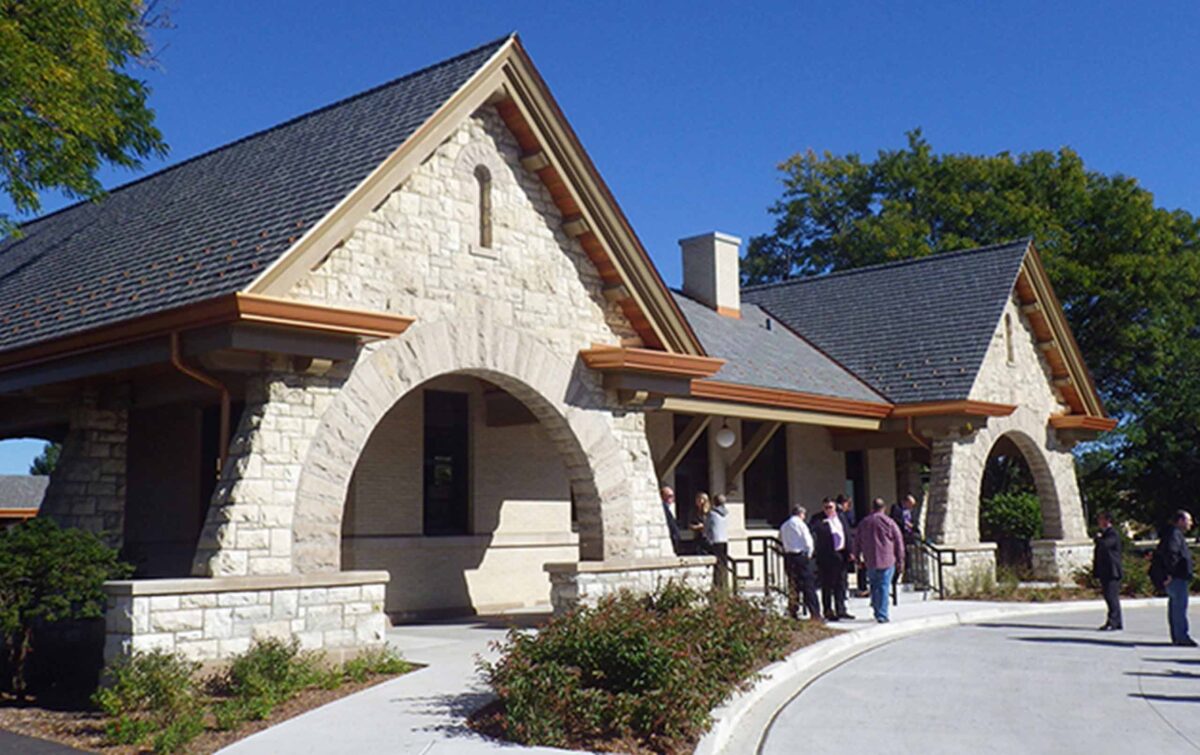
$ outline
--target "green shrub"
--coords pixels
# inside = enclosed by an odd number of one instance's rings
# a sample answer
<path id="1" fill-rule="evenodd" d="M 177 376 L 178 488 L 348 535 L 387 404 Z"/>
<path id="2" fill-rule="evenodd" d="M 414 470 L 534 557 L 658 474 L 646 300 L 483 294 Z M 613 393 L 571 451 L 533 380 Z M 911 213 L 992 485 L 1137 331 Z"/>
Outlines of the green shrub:
<path id="1" fill-rule="evenodd" d="M 197 708 L 186 712 L 174 718 L 153 738 L 153 748 L 155 753 L 174 753 L 182 750 L 205 730 L 203 712 Z"/>
<path id="2" fill-rule="evenodd" d="M 1042 535 L 1042 514 L 1039 501 L 1035 493 L 1027 492 L 1005 492 L 981 501 L 981 534 L 984 540 L 996 541 L 1002 538 L 1035 539 Z"/>
<path id="3" fill-rule="evenodd" d="M 385 674 L 398 674 L 407 672 L 411 667 L 409 663 L 405 661 L 391 648 L 384 648 L 366 650 L 343 664 L 342 672 L 345 678 L 357 683 L 361 683 L 371 676 Z"/>
<path id="4" fill-rule="evenodd" d="M 194 677 L 199 665 L 184 659 L 179 655 L 157 650 L 117 659 L 106 671 L 106 684 L 93 695 L 93 703 L 112 719 L 106 727 L 106 734 L 113 744 L 136 745 L 143 743 L 150 734 L 157 731 L 163 740 L 162 750 L 156 737 L 154 746 L 157 751 L 176 751 L 203 730 L 201 707 Z"/>
<path id="5" fill-rule="evenodd" d="M 636 741 L 641 747 L 667 752 L 697 737 L 710 724 L 709 711 L 740 686 L 759 664 L 782 656 L 791 641 L 792 624 L 752 600 L 719 592 L 708 595 L 672 583 L 650 596 L 622 592 L 602 600 L 595 608 L 582 607 L 555 619 L 536 634 L 513 630 L 498 648 L 503 656 L 496 662 L 480 665 L 502 708 L 498 724 L 505 737 L 524 744 L 575 747 L 615 740 Z"/>
<path id="6" fill-rule="evenodd" d="M 101 587 L 104 581 L 129 576 L 133 567 L 118 561 L 116 550 L 108 547 L 96 535 L 77 529 L 62 529 L 50 518 L 36 517 L 0 532 L 0 633 L 4 638 L 13 678 L 6 681 L 19 697 L 27 695 L 25 674 L 35 626 L 69 620 L 97 618 L 104 616 L 106 599 Z"/>
<path id="7" fill-rule="evenodd" d="M 1122 555 L 1124 577 L 1122 583 L 1122 595 L 1129 597 L 1153 597 L 1156 593 L 1148 575 L 1149 562 L 1146 555 L 1125 550 Z M 1090 564 L 1074 572 L 1075 582 L 1082 587 L 1096 590 L 1100 589 L 1099 581 L 1095 576 L 1092 565 Z"/>
<path id="8" fill-rule="evenodd" d="M 265 718 L 275 706 L 289 699 L 306 687 L 314 685 L 322 679 L 321 656 L 300 652 L 296 639 L 288 641 L 271 638 L 256 642 L 250 649 L 234 658 L 221 680 L 221 685 L 229 696 L 247 701 L 247 710 L 251 712 L 253 718 Z"/>

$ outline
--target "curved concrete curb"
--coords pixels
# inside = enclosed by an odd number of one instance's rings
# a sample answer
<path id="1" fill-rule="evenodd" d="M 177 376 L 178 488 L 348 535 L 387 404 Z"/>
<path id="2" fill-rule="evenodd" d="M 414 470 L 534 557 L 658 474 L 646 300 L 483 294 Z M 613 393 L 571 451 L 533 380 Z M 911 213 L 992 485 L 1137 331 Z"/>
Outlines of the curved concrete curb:
<path id="1" fill-rule="evenodd" d="M 751 689 L 739 694 L 713 711 L 713 726 L 697 745 L 694 755 L 719 755 L 757 752 L 760 743 L 776 713 L 807 685 L 825 673 L 867 651 L 909 635 L 965 624 L 975 624 L 1004 618 L 1064 612 L 1105 609 L 1103 600 L 987 607 L 976 610 L 957 611 L 852 630 L 842 635 L 810 645 L 763 669 L 761 678 Z M 1167 605 L 1164 598 L 1122 600 L 1123 609 Z"/>

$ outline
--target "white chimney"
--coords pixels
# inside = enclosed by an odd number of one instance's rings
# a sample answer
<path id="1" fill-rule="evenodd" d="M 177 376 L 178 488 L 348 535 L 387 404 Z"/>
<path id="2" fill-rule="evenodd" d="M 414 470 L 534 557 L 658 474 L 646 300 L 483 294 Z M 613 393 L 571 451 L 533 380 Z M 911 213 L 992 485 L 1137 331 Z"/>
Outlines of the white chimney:
<path id="1" fill-rule="evenodd" d="M 683 269 L 683 290 L 684 294 L 705 304 L 720 314 L 731 317 L 740 317 L 739 238 L 718 231 L 680 240 Z"/>

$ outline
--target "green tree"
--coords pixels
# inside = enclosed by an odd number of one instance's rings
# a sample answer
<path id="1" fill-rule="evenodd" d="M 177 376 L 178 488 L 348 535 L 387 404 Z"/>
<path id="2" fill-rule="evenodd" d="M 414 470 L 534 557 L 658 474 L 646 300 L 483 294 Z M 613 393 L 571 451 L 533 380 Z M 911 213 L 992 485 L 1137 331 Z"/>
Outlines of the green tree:
<path id="1" fill-rule="evenodd" d="M 61 452 L 61 444 L 57 443 L 46 443 L 41 453 L 33 459 L 28 474 L 46 476 L 52 474 L 58 462 Z"/>
<path id="2" fill-rule="evenodd" d="M 1085 496 L 1099 490 L 1109 502 L 1118 499 L 1142 516 L 1158 517 L 1200 488 L 1200 463 L 1193 452 L 1200 440 L 1200 223 L 1189 212 L 1156 208 L 1153 196 L 1132 178 L 1090 171 L 1071 149 L 987 156 L 936 153 L 919 130 L 909 133 L 905 148 L 880 152 L 872 161 L 855 155 L 797 154 L 782 164 L 784 195 L 771 209 L 776 221 L 773 233 L 751 239 L 744 268 L 745 283 L 758 283 L 949 251 L 1033 236 L 1109 411 L 1123 421 L 1104 463 L 1094 463 L 1087 472 Z"/>
<path id="3" fill-rule="evenodd" d="M 135 0 L 0 0 L 0 184 L 19 213 L 36 213 L 40 208 L 39 191 L 57 189 L 72 197 L 97 198 L 103 193 L 95 174 L 104 162 L 134 169 L 147 156 L 165 154 L 166 146 L 153 122 L 154 112 L 146 106 L 148 87 L 127 71 L 134 64 L 148 60 L 147 29 L 163 21 L 154 4 Z M 0 233 L 16 231 L 11 219 L 0 214 Z"/>
<path id="4" fill-rule="evenodd" d="M 24 672 L 36 626 L 74 619 L 98 618 L 104 615 L 106 599 L 101 587 L 105 580 L 127 577 L 133 571 L 130 566 L 118 561 L 117 551 L 103 544 L 96 535 L 76 529 L 61 529 L 51 519 L 36 517 L 0 532 L 0 631 L 3 635 L 13 675 L 12 690 L 22 697 L 26 694 Z"/>

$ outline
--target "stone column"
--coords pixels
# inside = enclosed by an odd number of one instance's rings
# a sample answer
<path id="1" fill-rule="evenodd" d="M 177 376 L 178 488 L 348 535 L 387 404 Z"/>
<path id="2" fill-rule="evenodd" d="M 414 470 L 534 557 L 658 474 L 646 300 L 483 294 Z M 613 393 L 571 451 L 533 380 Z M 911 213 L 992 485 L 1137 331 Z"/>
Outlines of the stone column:
<path id="1" fill-rule="evenodd" d="M 52 475 L 40 513 L 53 519 L 63 527 L 75 527 L 99 534 L 106 543 L 115 548 L 122 545 L 126 490 L 126 459 L 128 432 L 128 401 L 125 395 L 112 396 L 103 402 L 94 390 L 86 391 L 71 412 L 70 426 L 55 470 Z"/>
<path id="2" fill-rule="evenodd" d="M 933 542 L 952 547 L 958 552 L 956 565 L 945 570 L 945 577 L 951 589 L 958 582 L 975 579 L 993 579 L 995 572 L 995 543 L 980 543 L 978 523 L 978 501 L 984 466 L 974 460 L 976 433 L 957 429 L 942 433 L 932 439 L 931 466 L 926 535 Z"/>
<path id="3" fill-rule="evenodd" d="M 331 401 L 342 379 L 335 376 L 311 376 L 278 372 L 253 379 L 247 387 L 247 403 L 200 536 L 192 574 L 211 577 L 287 574 L 293 572 L 292 549 L 296 490 L 302 467 L 322 413 Z"/>

